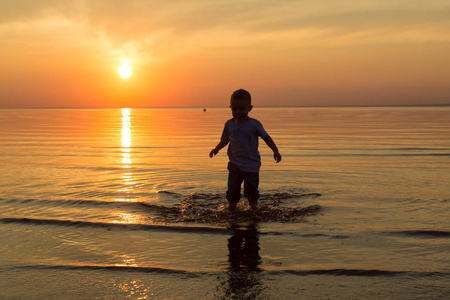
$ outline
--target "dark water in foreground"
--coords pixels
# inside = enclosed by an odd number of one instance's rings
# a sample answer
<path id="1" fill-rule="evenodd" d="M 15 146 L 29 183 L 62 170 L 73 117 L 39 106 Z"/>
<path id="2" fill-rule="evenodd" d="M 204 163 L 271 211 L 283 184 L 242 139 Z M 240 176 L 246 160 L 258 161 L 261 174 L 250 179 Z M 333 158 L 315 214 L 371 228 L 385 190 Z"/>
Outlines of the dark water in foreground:
<path id="1" fill-rule="evenodd" d="M 284 161 L 274 164 L 269 148 L 262 142 L 261 199 L 258 211 L 250 212 L 244 200 L 236 214 L 226 212 L 224 196 L 227 174 L 225 149 L 211 160 L 207 154 L 218 142 L 224 122 L 231 116 L 227 109 L 156 109 L 90 110 L 1 110 L 0 119 L 0 299 L 228 299 L 441 299 L 450 296 L 450 230 L 449 213 L 450 191 L 450 108 L 409 107 L 405 108 L 256 108 L 250 114 L 261 121 L 280 149 Z"/>

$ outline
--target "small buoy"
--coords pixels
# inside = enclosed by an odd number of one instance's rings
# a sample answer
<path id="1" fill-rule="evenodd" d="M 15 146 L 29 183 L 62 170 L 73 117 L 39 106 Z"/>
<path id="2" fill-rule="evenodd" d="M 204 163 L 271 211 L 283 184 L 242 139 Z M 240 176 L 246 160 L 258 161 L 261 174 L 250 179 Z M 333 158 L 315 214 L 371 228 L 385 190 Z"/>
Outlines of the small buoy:
<path id="1" fill-rule="evenodd" d="M 206 108 L 204 108 L 203 111 L 206 112 Z"/>

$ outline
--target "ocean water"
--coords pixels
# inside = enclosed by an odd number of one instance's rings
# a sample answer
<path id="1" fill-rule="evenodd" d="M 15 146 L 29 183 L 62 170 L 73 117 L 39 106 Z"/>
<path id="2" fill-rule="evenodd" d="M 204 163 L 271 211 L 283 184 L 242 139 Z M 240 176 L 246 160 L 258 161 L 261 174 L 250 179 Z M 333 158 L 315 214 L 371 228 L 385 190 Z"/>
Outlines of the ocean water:
<path id="1" fill-rule="evenodd" d="M 213 158 L 208 157 L 210 150 L 218 143 L 224 123 L 231 115 L 229 109 L 61 109 L 0 110 L 0 299 L 441 299 L 450 297 L 450 223 L 449 219 L 450 185 L 450 107 L 308 108 L 255 108 L 249 115 L 259 119 L 279 147 L 284 160 L 276 164 L 268 147 L 261 141 L 260 205 L 256 212 L 249 211 L 244 197 L 236 214 L 225 210 L 227 170 L 226 148 Z"/>

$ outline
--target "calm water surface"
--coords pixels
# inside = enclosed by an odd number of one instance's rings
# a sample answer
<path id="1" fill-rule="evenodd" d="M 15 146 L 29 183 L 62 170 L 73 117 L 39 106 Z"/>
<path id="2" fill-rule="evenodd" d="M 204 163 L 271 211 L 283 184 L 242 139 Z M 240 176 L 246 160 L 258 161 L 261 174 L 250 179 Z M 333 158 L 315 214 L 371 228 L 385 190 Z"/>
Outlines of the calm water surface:
<path id="1" fill-rule="evenodd" d="M 0 110 L 0 299 L 298 299 L 438 299 L 450 297 L 450 228 L 449 213 L 450 191 L 450 107 L 408 107 L 404 108 L 255 108 L 250 115 L 260 120 L 279 147 L 284 160 L 276 165 L 268 147 L 261 140 L 260 149 L 262 157 L 260 210 L 251 214 L 244 200 L 235 215 L 224 210 L 227 173 L 226 148 L 211 160 L 208 152 L 218 143 L 224 123 L 230 116 L 229 109 L 202 109 L 18 110 Z"/>

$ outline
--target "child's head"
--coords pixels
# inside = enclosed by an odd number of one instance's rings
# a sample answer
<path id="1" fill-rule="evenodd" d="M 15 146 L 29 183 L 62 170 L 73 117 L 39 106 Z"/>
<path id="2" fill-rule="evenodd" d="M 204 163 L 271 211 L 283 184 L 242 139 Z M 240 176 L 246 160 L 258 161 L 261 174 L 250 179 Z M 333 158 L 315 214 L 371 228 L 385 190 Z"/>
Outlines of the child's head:
<path id="1" fill-rule="evenodd" d="M 238 89 L 240 90 L 237 90 L 232 94 L 230 103 L 237 100 L 238 101 L 246 101 L 250 107 L 251 105 L 251 96 L 249 92 L 243 89 Z"/>
<path id="2" fill-rule="evenodd" d="M 251 104 L 251 96 L 249 92 L 245 90 L 241 89 L 239 89 L 232 94 L 230 102 L 230 106 L 234 118 L 243 120 L 247 118 L 248 113 L 252 110 L 253 106 Z"/>

